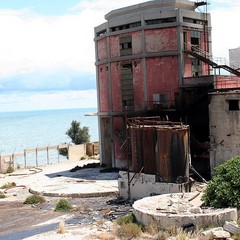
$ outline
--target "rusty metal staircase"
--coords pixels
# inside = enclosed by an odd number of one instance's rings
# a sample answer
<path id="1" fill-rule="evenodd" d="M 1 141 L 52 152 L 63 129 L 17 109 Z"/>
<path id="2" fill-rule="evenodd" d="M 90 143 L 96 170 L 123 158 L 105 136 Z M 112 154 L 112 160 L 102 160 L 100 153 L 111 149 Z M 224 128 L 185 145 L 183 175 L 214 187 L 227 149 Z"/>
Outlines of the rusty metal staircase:
<path id="1" fill-rule="evenodd" d="M 184 49 L 185 52 L 190 55 L 215 68 L 223 69 L 239 77 L 240 77 L 240 72 L 238 67 L 230 66 L 229 65 L 226 60 L 227 59 L 221 58 L 215 58 L 209 53 L 199 48 L 198 46 L 194 45 L 188 46 L 190 45 L 185 44 Z"/>

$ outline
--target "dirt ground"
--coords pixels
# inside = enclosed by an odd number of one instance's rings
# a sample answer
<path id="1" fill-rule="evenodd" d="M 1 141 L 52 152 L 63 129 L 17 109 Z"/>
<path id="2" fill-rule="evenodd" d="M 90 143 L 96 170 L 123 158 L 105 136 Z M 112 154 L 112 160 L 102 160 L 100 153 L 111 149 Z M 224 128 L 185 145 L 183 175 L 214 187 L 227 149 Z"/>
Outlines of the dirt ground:
<path id="1" fill-rule="evenodd" d="M 55 235 L 60 221 L 64 220 L 67 229 L 75 229 L 75 234 L 77 238 L 76 230 L 82 229 L 85 232 L 89 230 L 89 234 L 103 229 L 103 224 L 107 222 L 110 226 L 113 220 L 128 213 L 131 209 L 131 205 L 117 199 L 116 196 L 99 197 L 89 198 L 70 198 L 66 199 L 73 205 L 73 210 L 66 212 L 55 212 L 54 210 L 57 203 L 61 198 L 57 197 L 45 197 L 46 201 L 44 204 L 30 205 L 23 204 L 23 196 L 27 196 L 31 194 L 25 189 L 18 189 L 18 195 L 21 201 L 8 201 L 8 199 L 0 201 L 0 239 L 24 239 L 33 235 L 38 234 L 43 234 L 45 237 L 39 238 L 33 237 L 33 239 L 42 239 L 47 238 L 43 232 L 54 231 L 50 234 Z M 66 239 L 62 236 L 58 238 L 53 239 Z M 78 239 L 84 239 L 79 236 Z M 80 231 L 79 235 L 82 235 Z M 71 239 L 75 239 L 72 236 Z"/>

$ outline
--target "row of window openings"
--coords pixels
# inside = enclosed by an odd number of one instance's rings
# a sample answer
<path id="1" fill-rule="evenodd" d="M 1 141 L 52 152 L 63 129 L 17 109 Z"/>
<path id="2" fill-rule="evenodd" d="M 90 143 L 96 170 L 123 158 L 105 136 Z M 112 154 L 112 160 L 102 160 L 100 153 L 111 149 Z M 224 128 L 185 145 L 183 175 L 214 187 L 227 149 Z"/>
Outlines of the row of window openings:
<path id="1" fill-rule="evenodd" d="M 176 17 L 172 17 L 168 18 L 163 18 L 157 19 L 145 20 L 146 25 L 154 25 L 158 24 L 171 23 L 176 22 Z M 140 22 L 136 22 L 128 24 L 117 26 L 110 28 L 110 32 L 113 32 L 128 29 L 132 28 L 139 27 L 141 26 L 141 22 L 139 21 Z M 183 18 L 183 22 L 191 23 L 196 24 L 200 24 L 202 25 L 207 24 L 207 21 L 199 20 L 200 19 Z M 105 29 L 97 33 L 97 36 L 100 36 L 106 34 L 107 30 Z"/>

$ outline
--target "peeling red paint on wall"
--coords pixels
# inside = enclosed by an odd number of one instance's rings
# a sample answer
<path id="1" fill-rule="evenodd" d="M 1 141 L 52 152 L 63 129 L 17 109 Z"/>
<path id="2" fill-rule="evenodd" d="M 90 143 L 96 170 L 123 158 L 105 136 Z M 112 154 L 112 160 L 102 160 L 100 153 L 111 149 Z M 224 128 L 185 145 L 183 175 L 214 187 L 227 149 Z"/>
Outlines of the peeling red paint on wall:
<path id="1" fill-rule="evenodd" d="M 234 88 L 240 88 L 240 77 L 232 76 L 226 76 L 218 75 L 220 76 L 215 76 L 215 89 L 219 89 Z"/>
<path id="2" fill-rule="evenodd" d="M 97 42 L 97 57 L 99 61 L 101 61 L 107 59 L 107 42 L 106 38 L 102 39 Z"/>
<path id="3" fill-rule="evenodd" d="M 131 33 L 132 37 L 132 48 L 133 54 L 141 54 L 142 52 L 142 36 L 141 32 L 137 31 L 139 32 L 133 32 Z"/>
<path id="4" fill-rule="evenodd" d="M 144 84 L 143 67 L 143 60 L 139 59 L 135 59 L 133 63 L 133 79 L 134 93 L 135 111 L 144 109 Z"/>
<path id="5" fill-rule="evenodd" d="M 185 66 L 184 77 L 192 77 L 192 65 L 191 58 L 186 58 L 184 59 L 185 63 Z"/>
<path id="6" fill-rule="evenodd" d="M 175 28 L 166 28 L 162 29 L 145 30 L 146 50 L 148 52 L 153 52 L 168 51 L 172 51 L 177 50 L 177 29 Z"/>
<path id="7" fill-rule="evenodd" d="M 115 62 L 111 64 L 111 69 L 112 87 L 112 103 L 113 111 L 121 112 L 122 110 L 122 105 L 121 90 L 120 73 L 121 63 L 119 62 Z"/>
<path id="8" fill-rule="evenodd" d="M 109 99 L 109 88 L 108 73 L 108 69 L 107 65 L 100 65 L 98 68 L 99 89 L 100 97 L 99 106 L 100 104 L 100 111 L 105 112 L 109 111 L 110 110 Z"/>
<path id="9" fill-rule="evenodd" d="M 113 59 L 115 56 L 115 58 L 120 56 L 120 46 L 119 41 L 119 37 L 118 35 L 116 36 L 111 36 L 110 39 L 110 54 Z"/>
<path id="10" fill-rule="evenodd" d="M 162 94 L 169 94 L 169 100 L 172 101 L 174 100 L 174 93 L 179 91 L 178 74 L 178 60 L 177 56 L 172 56 L 168 57 L 161 57 L 151 58 L 147 59 L 147 75 L 148 83 L 147 81 L 148 97 L 148 101 L 153 101 L 153 94 L 159 93 Z"/>

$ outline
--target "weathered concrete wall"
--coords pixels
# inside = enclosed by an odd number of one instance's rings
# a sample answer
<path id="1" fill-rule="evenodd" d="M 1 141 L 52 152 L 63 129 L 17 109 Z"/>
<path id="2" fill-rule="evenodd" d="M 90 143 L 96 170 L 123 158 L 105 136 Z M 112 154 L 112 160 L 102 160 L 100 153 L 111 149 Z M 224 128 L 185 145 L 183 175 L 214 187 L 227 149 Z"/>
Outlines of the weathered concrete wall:
<path id="1" fill-rule="evenodd" d="M 68 159 L 71 160 L 79 160 L 81 157 L 86 155 L 86 144 L 83 144 L 79 145 L 73 145 L 69 146 L 68 151 Z"/>
<path id="2" fill-rule="evenodd" d="M 9 170 L 14 169 L 14 162 L 11 157 L 11 156 L 7 157 L 1 157 L 0 160 L 0 173 L 4 173 L 4 174 L 8 172 Z"/>
<path id="3" fill-rule="evenodd" d="M 240 110 L 230 110 L 229 105 L 231 100 L 238 101 L 239 105 L 240 97 L 240 92 L 236 91 L 229 91 L 227 92 L 218 93 L 218 92 L 210 94 L 209 116 L 210 120 L 210 145 L 211 143 L 210 158 L 211 172 L 213 173 L 214 168 L 219 165 L 223 163 L 229 159 L 235 156 L 240 155 L 240 127 L 239 123 L 240 119 Z"/>
<path id="4" fill-rule="evenodd" d="M 138 173 L 134 178 L 134 173 L 130 172 L 129 175 L 129 179 L 133 181 L 130 184 L 130 196 L 128 193 L 128 173 L 120 170 L 119 175 L 118 183 L 119 185 L 119 192 L 120 196 L 126 199 L 130 198 L 135 200 L 143 198 L 148 196 L 155 195 L 170 193 L 175 193 L 186 192 L 189 190 L 188 185 L 188 183 L 179 184 L 173 183 L 156 182 L 156 177 L 155 175 L 145 174 L 141 173 L 140 176 Z"/>

